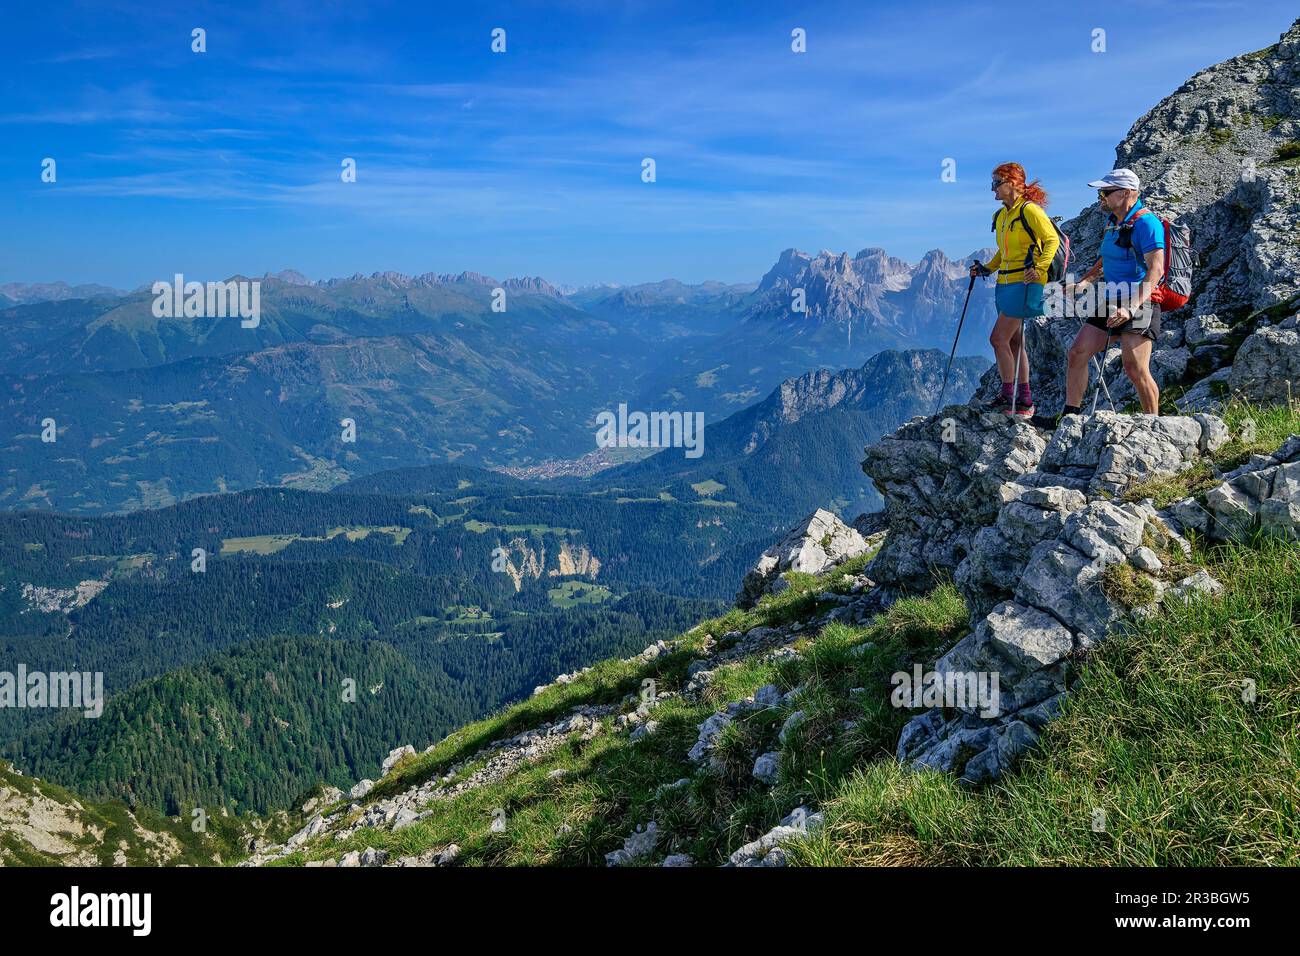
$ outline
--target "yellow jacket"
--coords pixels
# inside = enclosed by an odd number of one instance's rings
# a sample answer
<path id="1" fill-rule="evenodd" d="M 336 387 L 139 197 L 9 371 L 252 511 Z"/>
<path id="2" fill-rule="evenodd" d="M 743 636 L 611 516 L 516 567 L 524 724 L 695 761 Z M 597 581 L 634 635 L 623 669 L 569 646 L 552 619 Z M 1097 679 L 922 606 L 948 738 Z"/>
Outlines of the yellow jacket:
<path id="1" fill-rule="evenodd" d="M 984 267 L 990 270 L 998 269 L 998 284 L 1026 282 L 1024 275 L 1026 260 L 1032 249 L 1036 254 L 1033 261 L 1039 273 L 1039 282 L 1045 282 L 1048 268 L 1054 256 L 1060 241 L 1055 229 L 1046 213 L 1036 204 L 1020 199 L 1009 208 L 1003 207 L 997 214 L 994 221 L 994 229 L 998 251 Z M 1022 209 L 1024 217 L 1033 233 L 1032 239 L 1020 219 Z M 1036 238 L 1038 245 L 1033 245 Z"/>

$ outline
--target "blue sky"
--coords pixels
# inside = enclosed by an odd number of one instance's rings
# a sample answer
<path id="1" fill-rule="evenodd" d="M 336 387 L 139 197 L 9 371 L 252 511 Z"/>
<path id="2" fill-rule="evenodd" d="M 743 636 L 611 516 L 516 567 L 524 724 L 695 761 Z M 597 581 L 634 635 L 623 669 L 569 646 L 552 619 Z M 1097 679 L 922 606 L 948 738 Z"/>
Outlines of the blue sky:
<path id="1" fill-rule="evenodd" d="M 540 275 L 558 283 L 757 280 L 785 247 L 853 252 L 876 244 L 910 260 L 935 247 L 959 256 L 988 243 L 988 172 L 998 161 L 1018 159 L 1050 189 L 1052 212 L 1072 216 L 1094 195 L 1082 184 L 1112 166 L 1115 146 L 1135 120 L 1199 68 L 1273 43 L 1297 15 L 1293 3 L 1109 1 L 1075 6 L 956 3 L 377 3 L 312 1 L 263 4 L 8 4 L 0 37 L 0 235 L 0 282 L 68 280 L 131 288 L 177 272 L 201 279 L 295 268 L 314 278 L 390 269 L 407 273 L 477 271 L 496 276 Z M 357 160 L 357 183 L 340 182 L 342 158 Z M 39 180 L 44 157 L 57 160 L 57 183 Z M 791 52 L 791 29 L 807 31 L 807 53 Z M 190 51 L 194 27 L 207 30 L 207 53 Z M 491 30 L 506 29 L 506 53 L 491 53 Z M 640 181 L 644 157 L 656 159 L 657 183 Z M 1093 29 L 1106 29 L 1106 53 L 1091 52 Z M 957 161 L 957 182 L 939 178 L 944 158 Z"/>

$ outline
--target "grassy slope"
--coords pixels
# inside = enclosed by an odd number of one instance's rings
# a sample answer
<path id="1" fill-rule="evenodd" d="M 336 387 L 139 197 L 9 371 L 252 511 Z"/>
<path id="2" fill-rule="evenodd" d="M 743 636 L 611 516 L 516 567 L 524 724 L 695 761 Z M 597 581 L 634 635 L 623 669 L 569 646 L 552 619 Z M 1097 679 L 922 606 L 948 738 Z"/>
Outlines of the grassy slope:
<path id="1" fill-rule="evenodd" d="M 749 658 L 721 668 L 700 703 L 669 698 L 651 713 L 661 729 L 636 743 L 616 731 L 559 748 L 503 781 L 438 802 L 435 815 L 402 831 L 363 830 L 344 842 L 313 845 L 281 862 L 292 865 L 374 845 L 400 856 L 457 843 L 467 865 L 599 865 L 634 827 L 654 819 L 671 838 L 655 855 L 684 851 L 702 863 L 717 863 L 801 804 L 817 804 L 828 814 L 823 833 L 792 848 L 791 861 L 807 865 L 1056 863 L 1154 865 L 1297 864 L 1300 860 L 1300 745 L 1294 732 L 1300 692 L 1300 547 L 1258 540 L 1244 546 L 1197 552 L 1196 559 L 1228 586 L 1220 599 L 1166 606 L 1163 614 L 1119 632 L 1084 664 L 1067 709 L 1016 773 L 985 789 L 967 791 L 946 775 L 902 769 L 892 757 L 900 728 L 913 713 L 888 706 L 888 674 L 919 661 L 927 667 L 967 631 L 967 611 L 953 585 L 940 581 L 930 594 L 901 601 L 865 628 L 830 625 L 795 644 L 803 657 L 777 661 Z M 824 590 L 843 591 L 866 559 L 857 559 L 826 580 L 791 574 L 791 588 L 752 611 L 734 610 L 685 634 L 675 651 L 649 663 L 606 661 L 571 685 L 558 686 L 459 732 L 383 781 L 369 800 L 391 796 L 464 760 L 488 742 L 563 716 L 577 703 L 619 703 L 630 712 L 642 678 L 655 677 L 661 691 L 678 690 L 706 635 L 806 619 L 827 607 L 816 598 Z M 806 689 L 794 705 L 737 719 L 720 738 L 720 770 L 699 770 L 686 759 L 701 720 L 766 683 Z M 1224 469 L 1300 430 L 1300 409 L 1252 409 L 1234 405 L 1227 414 L 1234 427 L 1249 415 L 1258 423 L 1255 443 L 1233 442 L 1215 456 Z M 755 752 L 781 751 L 781 780 L 774 789 L 758 785 L 749 774 Z M 1146 492 L 1170 500 L 1210 485 L 1208 468 Z M 784 744 L 776 743 L 777 730 L 795 707 L 806 715 Z M 490 832 L 496 810 L 506 811 L 506 831 Z M 1245 680 L 1256 682 L 1254 703 L 1241 698 Z M 1104 831 L 1093 831 L 1096 809 L 1105 813 Z"/>
<path id="2" fill-rule="evenodd" d="M 676 838 L 671 851 L 688 853 L 701 862 L 720 862 L 733 850 L 764 832 L 797 805 L 831 796 L 831 786 L 860 762 L 888 756 L 908 714 L 887 706 L 888 674 L 917 660 L 927 661 L 966 632 L 966 610 L 954 588 L 944 583 L 930 596 L 902 601 L 867 628 L 830 625 L 814 639 L 799 641 L 804 657 L 777 661 L 747 658 L 720 669 L 701 702 L 668 698 L 651 712 L 660 730 L 633 744 L 626 733 L 608 732 L 590 741 L 575 740 L 498 784 L 478 788 L 441 803 L 435 816 L 398 832 L 365 829 L 341 844 L 331 841 L 285 859 L 289 865 L 374 845 L 401 856 L 456 842 L 461 848 L 461 864 L 598 864 L 636 825 L 654 819 Z M 448 768 L 490 741 L 565 714 L 576 703 L 619 702 L 639 688 L 642 678 L 655 677 L 661 692 L 679 689 L 704 635 L 803 618 L 829 606 L 816 598 L 828 585 L 826 580 L 796 575 L 792 588 L 750 612 L 734 611 L 687 634 L 678 650 L 648 663 L 605 662 L 571 685 L 556 687 L 491 719 L 469 726 L 428 754 L 410 761 L 375 790 L 377 798 L 391 795 Z M 806 691 L 791 708 L 760 711 L 733 723 L 720 742 L 721 772 L 699 773 L 686 758 L 701 722 L 721 706 L 748 695 L 769 682 L 787 690 L 802 684 Z M 750 774 L 754 749 L 782 751 L 782 782 L 774 789 L 759 786 Z M 782 747 L 775 738 L 790 709 L 806 715 Z M 866 557 L 840 568 L 828 586 L 843 591 Z M 506 832 L 491 833 L 493 810 L 506 811 Z M 687 786 L 663 792 L 659 787 L 689 777 Z M 548 776 L 556 768 L 567 772 L 560 780 Z"/>
<path id="3" fill-rule="evenodd" d="M 909 772 L 888 761 L 864 766 L 842 783 L 827 806 L 827 829 L 793 853 L 798 862 L 814 865 L 902 864 L 1215 866 L 1300 864 L 1300 742 L 1294 730 L 1300 706 L 1300 549 L 1274 541 L 1219 550 L 1207 563 L 1227 589 L 1219 599 L 1165 607 L 1164 613 L 1111 638 L 1091 657 L 1061 717 L 1047 728 L 1041 747 L 1004 781 L 975 794 L 962 791 L 949 776 Z M 1104 831 L 1093 832 L 1096 809 L 1104 811 Z M 1255 681 L 1255 701 L 1245 699 L 1245 680 Z"/>
<path id="4" fill-rule="evenodd" d="M 717 863 L 802 803 L 824 808 L 828 824 L 819 836 L 789 848 L 792 862 L 806 864 L 1015 864 L 1048 863 L 1183 865 L 1300 863 L 1300 746 L 1294 730 L 1300 692 L 1300 547 L 1259 541 L 1196 555 L 1227 587 L 1218 600 L 1175 606 L 1114 636 L 1086 662 L 1064 713 L 1016 773 L 987 788 L 967 792 L 945 775 L 904 770 L 891 759 L 900 727 L 913 713 L 888 706 L 888 674 L 919 661 L 927 667 L 967 631 L 967 611 L 954 587 L 941 581 L 930 594 L 901 601 L 865 628 L 831 625 L 799 641 L 800 659 L 745 659 L 719 669 L 700 703 L 670 698 L 651 713 L 661 729 L 637 743 L 614 731 L 561 747 L 503 781 L 438 803 L 435 815 L 399 832 L 363 830 L 347 841 L 314 844 L 282 861 L 287 866 L 373 845 L 402 856 L 457 842 L 463 865 L 599 865 L 635 826 L 654 819 L 673 838 L 656 853 L 686 852 L 702 863 Z M 643 678 L 655 678 L 661 691 L 679 690 L 707 635 L 808 619 L 829 607 L 817 594 L 845 590 L 867 559 L 859 558 L 824 579 L 791 574 L 791 588 L 750 611 L 733 610 L 684 634 L 673 651 L 649 662 L 605 660 L 569 685 L 559 685 L 456 732 L 428 753 L 406 760 L 366 800 L 389 797 L 472 756 L 492 741 L 564 716 L 577 704 L 612 703 L 632 711 Z M 791 707 L 741 717 L 722 735 L 720 771 L 699 770 L 685 758 L 704 718 L 767 683 L 806 689 Z M 172 862 L 204 862 L 244 844 L 244 830 L 218 823 L 206 839 L 191 833 L 187 821 L 141 818 L 146 829 L 169 831 L 183 846 Z M 1232 444 L 1215 456 L 1221 468 L 1280 443 L 1282 436 L 1300 430 L 1300 409 L 1251 410 L 1236 407 L 1229 420 L 1251 414 L 1259 427 L 1255 445 Z M 82 804 L 86 821 L 107 831 L 106 848 L 126 838 L 131 862 L 149 862 L 146 848 L 120 804 Z M 775 788 L 760 786 L 749 775 L 755 751 L 781 751 L 781 780 Z M 35 786 L 64 804 L 75 799 L 57 787 L 20 778 L 0 765 L 0 786 L 19 792 Z M 5 836 L 0 844 L 4 862 L 51 863 Z M 1162 493 L 1175 497 L 1204 487 L 1205 477 L 1191 472 Z M 795 707 L 806 716 L 782 746 L 776 732 Z M 505 833 L 490 832 L 496 809 L 506 811 Z M 1256 682 L 1255 702 L 1241 699 L 1244 680 Z M 1105 811 L 1105 832 L 1092 830 L 1096 809 Z M 112 850 L 90 850 L 107 862 Z M 685 787 L 660 789 L 685 777 Z"/>

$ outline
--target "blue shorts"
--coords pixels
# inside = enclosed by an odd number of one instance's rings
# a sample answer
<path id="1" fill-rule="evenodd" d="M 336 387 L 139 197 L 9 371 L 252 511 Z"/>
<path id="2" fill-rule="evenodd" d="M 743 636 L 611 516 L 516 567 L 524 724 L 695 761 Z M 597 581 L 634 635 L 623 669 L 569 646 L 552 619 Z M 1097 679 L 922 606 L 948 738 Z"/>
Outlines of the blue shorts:
<path id="1" fill-rule="evenodd" d="M 996 286 L 995 296 L 996 306 L 999 314 L 1017 318 L 1034 318 L 1044 315 L 1044 285 L 1040 283 L 1001 283 Z"/>

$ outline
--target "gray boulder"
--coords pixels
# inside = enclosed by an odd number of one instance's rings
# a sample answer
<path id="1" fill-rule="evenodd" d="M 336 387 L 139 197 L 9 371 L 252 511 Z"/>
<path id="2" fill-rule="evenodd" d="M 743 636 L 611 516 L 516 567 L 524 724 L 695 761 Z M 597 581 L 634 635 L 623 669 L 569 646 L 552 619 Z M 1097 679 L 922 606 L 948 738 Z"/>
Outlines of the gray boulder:
<path id="1" fill-rule="evenodd" d="M 1041 434 L 1026 421 L 1010 421 L 1003 414 L 983 414 L 969 406 L 948 406 L 936 416 L 914 420 L 867 449 L 862 467 L 885 498 L 888 533 L 883 545 L 866 570 L 871 579 L 886 588 L 929 590 L 935 570 L 954 571 L 971 549 L 975 533 L 995 520 L 1002 502 L 1002 486 L 1035 469 L 1047 443 Z"/>
<path id="2" fill-rule="evenodd" d="M 752 607 L 764 594 L 781 590 L 784 583 L 781 575 L 788 571 L 820 574 L 868 550 L 867 543 L 860 534 L 829 511 L 820 508 L 792 530 L 777 544 L 765 551 L 757 563 L 745 576 L 736 604 L 743 608 Z"/>
<path id="3" fill-rule="evenodd" d="M 799 807 L 784 818 L 778 825 L 756 840 L 746 844 L 731 854 L 727 866 L 740 867 L 765 866 L 781 866 L 785 864 L 784 854 L 779 852 L 780 844 L 790 840 L 803 839 L 817 833 L 825 821 L 821 812 L 810 812 L 806 807 Z"/>
<path id="4" fill-rule="evenodd" d="M 697 740 L 688 754 L 688 758 L 693 762 L 700 763 L 706 760 L 712 753 L 716 745 L 717 739 L 726 727 L 731 723 L 733 718 L 729 713 L 721 712 L 712 715 L 699 725 Z"/>
<path id="5" fill-rule="evenodd" d="M 1239 348 L 1227 379 L 1229 387 L 1234 395 L 1258 404 L 1276 404 L 1300 398 L 1300 329 L 1275 326 L 1262 328 L 1248 336 Z"/>
<path id="6" fill-rule="evenodd" d="M 383 762 L 381 769 L 381 779 L 388 774 L 393 767 L 406 756 L 414 756 L 416 752 L 411 745 L 406 745 L 391 750 Z"/>
<path id="7" fill-rule="evenodd" d="M 1205 570 L 1201 569 L 1180 581 L 1171 591 L 1171 595 L 1187 603 L 1191 602 L 1194 598 L 1200 595 L 1212 596 L 1222 591 L 1222 585 Z"/>
<path id="8" fill-rule="evenodd" d="M 761 782 L 768 785 L 775 785 L 779 780 L 780 753 L 774 751 L 760 754 L 755 762 L 752 772 L 753 776 Z"/>
<path id="9" fill-rule="evenodd" d="M 656 822 L 652 821 L 643 828 L 639 827 L 625 839 L 623 847 L 605 855 L 606 866 L 626 866 L 647 858 L 653 853 L 660 840 L 662 835 Z"/>
<path id="10" fill-rule="evenodd" d="M 375 785 L 374 781 L 367 779 L 363 779 L 354 786 L 349 792 L 350 799 L 359 800 L 366 796 Z"/>

